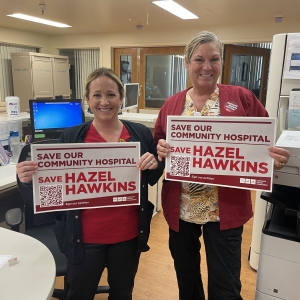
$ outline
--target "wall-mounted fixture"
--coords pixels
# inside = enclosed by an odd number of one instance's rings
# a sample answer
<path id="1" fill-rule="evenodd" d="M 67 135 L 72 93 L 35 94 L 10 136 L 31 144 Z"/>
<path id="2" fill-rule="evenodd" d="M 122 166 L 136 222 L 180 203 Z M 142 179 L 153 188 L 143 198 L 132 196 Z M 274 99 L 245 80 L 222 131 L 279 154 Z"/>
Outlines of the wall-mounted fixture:
<path id="1" fill-rule="evenodd" d="M 42 12 L 42 15 L 44 15 L 45 7 L 46 9 L 46 4 L 42 3 L 40 3 L 39 6 Z"/>
<path id="2" fill-rule="evenodd" d="M 275 15 L 274 17 L 275 23 L 281 23 L 283 19 L 283 15 Z"/>
<path id="3" fill-rule="evenodd" d="M 136 26 L 136 30 L 142 30 L 143 26 L 141 25 L 134 25 Z"/>

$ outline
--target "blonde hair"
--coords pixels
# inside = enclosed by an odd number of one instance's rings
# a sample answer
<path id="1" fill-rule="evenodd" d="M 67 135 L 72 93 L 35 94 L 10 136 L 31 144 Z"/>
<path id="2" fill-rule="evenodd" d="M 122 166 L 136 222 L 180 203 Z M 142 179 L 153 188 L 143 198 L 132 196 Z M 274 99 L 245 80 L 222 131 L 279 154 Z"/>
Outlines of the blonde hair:
<path id="1" fill-rule="evenodd" d="M 103 68 L 99 68 L 92 72 L 88 77 L 86 81 L 85 90 L 85 96 L 86 100 L 89 96 L 90 88 L 90 83 L 97 78 L 103 76 L 109 77 L 111 79 L 116 82 L 120 96 L 120 99 L 123 99 L 124 95 L 124 87 L 122 82 L 116 73 L 111 69 L 106 68 L 102 67 Z"/>
<path id="2" fill-rule="evenodd" d="M 217 44 L 219 48 L 220 55 L 222 60 L 223 55 L 222 44 L 218 37 L 213 33 L 208 31 L 204 31 L 200 32 L 193 38 L 189 41 L 185 48 L 184 54 L 187 61 L 191 61 L 190 60 L 195 50 L 199 45 L 211 42 L 213 42 Z"/>

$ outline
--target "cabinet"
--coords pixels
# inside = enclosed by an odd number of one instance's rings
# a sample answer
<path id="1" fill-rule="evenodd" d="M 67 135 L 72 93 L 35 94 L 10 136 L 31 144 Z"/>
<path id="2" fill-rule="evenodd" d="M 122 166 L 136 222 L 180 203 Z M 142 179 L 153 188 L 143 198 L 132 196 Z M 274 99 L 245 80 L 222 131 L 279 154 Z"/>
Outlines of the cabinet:
<path id="1" fill-rule="evenodd" d="M 14 90 L 14 95 L 20 98 L 20 111 L 25 111 L 29 108 L 28 101 L 30 99 L 53 99 L 57 96 L 61 96 L 64 98 L 70 98 L 69 60 L 67 56 L 53 55 L 41 53 L 27 52 L 11 53 L 12 70 Z"/>

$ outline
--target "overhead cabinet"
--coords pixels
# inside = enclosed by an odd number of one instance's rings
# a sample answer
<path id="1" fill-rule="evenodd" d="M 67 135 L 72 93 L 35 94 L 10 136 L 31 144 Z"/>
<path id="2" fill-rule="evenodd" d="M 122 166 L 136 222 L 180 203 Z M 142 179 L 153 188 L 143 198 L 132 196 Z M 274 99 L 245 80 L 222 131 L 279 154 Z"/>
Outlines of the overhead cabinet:
<path id="1" fill-rule="evenodd" d="M 14 91 L 14 96 L 20 97 L 20 107 L 21 111 L 26 111 L 28 108 L 28 99 L 53 99 L 57 96 L 61 96 L 66 99 L 70 98 L 69 60 L 67 56 L 52 55 L 40 53 L 29 52 L 11 53 L 12 68 Z"/>

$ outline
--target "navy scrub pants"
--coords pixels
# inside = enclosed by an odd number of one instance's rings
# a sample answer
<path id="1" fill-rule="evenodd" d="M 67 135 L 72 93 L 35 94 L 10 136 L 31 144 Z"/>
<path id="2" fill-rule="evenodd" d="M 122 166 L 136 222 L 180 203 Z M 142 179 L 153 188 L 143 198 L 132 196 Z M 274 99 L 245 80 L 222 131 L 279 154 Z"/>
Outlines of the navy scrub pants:
<path id="1" fill-rule="evenodd" d="M 138 269 L 140 255 L 137 251 L 137 238 L 131 240 L 115 244 L 106 245 L 92 244 L 84 244 L 85 258 L 80 264 L 68 264 L 68 279 L 69 289 L 67 297 L 68 300 L 93 300 L 101 276 L 105 267 L 107 268 L 108 276 L 108 283 L 110 288 L 108 300 L 131 300 L 134 283 L 134 279 Z"/>
<path id="2" fill-rule="evenodd" d="M 219 222 L 210 222 L 203 225 L 200 225 L 179 220 L 179 233 L 169 229 L 169 248 L 174 261 L 174 265 L 177 277 L 179 292 L 179 300 L 205 300 L 200 268 L 200 250 L 201 246 L 199 238 L 203 232 L 208 272 L 208 300 L 243 300 L 240 294 L 241 288 L 240 274 L 241 266 L 241 247 L 243 226 L 237 228 L 221 231 Z"/>

